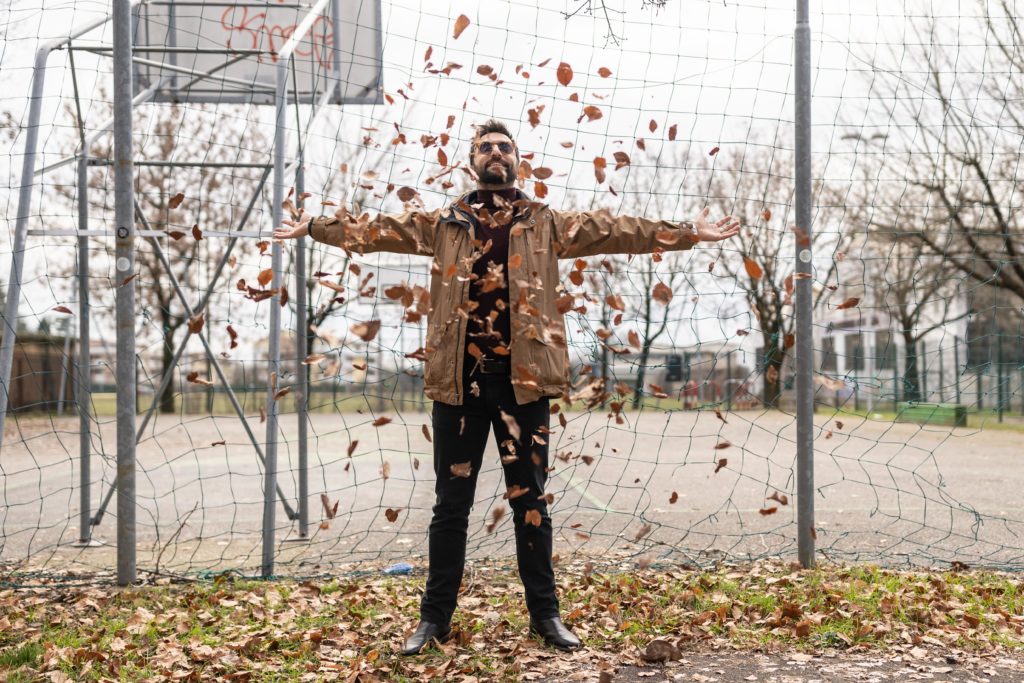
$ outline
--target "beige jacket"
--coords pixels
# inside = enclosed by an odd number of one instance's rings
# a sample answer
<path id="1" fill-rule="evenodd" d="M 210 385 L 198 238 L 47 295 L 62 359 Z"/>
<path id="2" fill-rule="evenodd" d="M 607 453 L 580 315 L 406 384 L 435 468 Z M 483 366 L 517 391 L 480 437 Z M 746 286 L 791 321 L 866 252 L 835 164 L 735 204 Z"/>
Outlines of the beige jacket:
<path id="1" fill-rule="evenodd" d="M 691 249 L 697 242 L 691 223 L 678 224 L 627 216 L 614 216 L 606 210 L 579 212 L 557 211 L 520 193 L 510 232 L 508 279 L 512 339 L 508 341 L 515 398 L 521 404 L 547 396 L 562 396 L 569 386 L 569 367 L 564 314 L 574 307 L 573 297 L 567 294 L 559 279 L 558 260 L 606 254 L 632 254 Z M 461 406 L 463 399 L 462 375 L 475 233 L 477 222 L 471 207 L 476 195 L 472 191 L 444 209 L 357 218 L 342 210 L 335 215 L 314 219 L 309 233 L 314 240 L 356 253 L 386 252 L 433 257 L 424 372 L 425 393 L 430 399 Z"/>

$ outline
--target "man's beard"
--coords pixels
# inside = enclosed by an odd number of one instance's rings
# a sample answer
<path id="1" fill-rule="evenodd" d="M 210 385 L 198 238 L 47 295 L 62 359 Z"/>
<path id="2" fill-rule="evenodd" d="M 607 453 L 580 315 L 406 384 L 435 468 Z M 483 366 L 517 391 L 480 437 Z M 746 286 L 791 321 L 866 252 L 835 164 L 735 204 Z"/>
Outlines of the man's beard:
<path id="1" fill-rule="evenodd" d="M 478 180 L 482 183 L 496 185 L 508 184 L 514 180 L 513 169 L 503 162 L 495 162 L 501 165 L 501 170 L 492 167 L 491 162 L 487 162 L 483 167 L 477 169 Z"/>

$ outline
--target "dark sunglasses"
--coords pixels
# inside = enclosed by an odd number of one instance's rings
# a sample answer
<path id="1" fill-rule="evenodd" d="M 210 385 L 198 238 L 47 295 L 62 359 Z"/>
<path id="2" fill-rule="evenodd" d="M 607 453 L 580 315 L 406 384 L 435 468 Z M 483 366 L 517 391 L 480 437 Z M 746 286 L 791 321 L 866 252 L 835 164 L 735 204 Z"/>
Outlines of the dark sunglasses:
<path id="1" fill-rule="evenodd" d="M 485 141 L 478 144 L 478 151 L 484 154 L 490 154 L 494 148 L 495 144 L 490 142 Z M 496 145 L 500 152 L 504 154 L 510 154 L 513 152 L 514 148 L 512 144 L 508 142 L 498 142 Z"/>

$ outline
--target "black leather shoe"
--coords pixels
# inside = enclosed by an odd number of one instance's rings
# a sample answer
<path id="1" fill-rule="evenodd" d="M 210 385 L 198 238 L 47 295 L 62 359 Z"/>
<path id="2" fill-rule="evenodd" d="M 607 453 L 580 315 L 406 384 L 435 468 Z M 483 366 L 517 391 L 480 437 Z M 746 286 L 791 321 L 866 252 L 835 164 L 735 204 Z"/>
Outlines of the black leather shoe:
<path id="1" fill-rule="evenodd" d="M 417 654 L 433 640 L 443 643 L 450 639 L 452 635 L 450 625 L 446 624 L 443 625 L 425 621 L 421 621 L 414 632 L 405 642 L 400 652 L 403 655 L 412 655 Z"/>
<path id="2" fill-rule="evenodd" d="M 546 644 L 564 651 L 575 650 L 582 646 L 581 641 L 564 624 L 558 616 L 552 618 L 535 621 L 531 620 L 530 625 L 531 632 L 541 637 Z"/>

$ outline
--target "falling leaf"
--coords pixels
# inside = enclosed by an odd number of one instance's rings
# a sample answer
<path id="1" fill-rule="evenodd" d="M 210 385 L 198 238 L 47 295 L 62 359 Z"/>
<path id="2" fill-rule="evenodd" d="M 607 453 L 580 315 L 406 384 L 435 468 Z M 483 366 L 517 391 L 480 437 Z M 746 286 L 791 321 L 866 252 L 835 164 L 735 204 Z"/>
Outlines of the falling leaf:
<path id="1" fill-rule="evenodd" d="M 519 441 L 521 436 L 521 429 L 514 417 L 503 411 L 500 411 L 501 417 L 504 422 L 505 423 L 511 437 L 517 441 Z"/>
<path id="2" fill-rule="evenodd" d="M 389 522 L 394 523 L 398 519 L 399 513 L 401 509 L 397 509 L 387 508 L 385 511 L 385 517 Z"/>
<path id="3" fill-rule="evenodd" d="M 353 440 L 349 445 L 347 451 L 347 457 L 351 458 L 353 453 L 356 449 L 359 443 L 359 440 Z"/>
<path id="4" fill-rule="evenodd" d="M 383 426 L 392 422 L 391 418 L 384 416 L 379 417 L 372 423 L 374 427 L 378 427 Z"/>
<path id="5" fill-rule="evenodd" d="M 743 255 L 743 261 L 745 269 L 750 278 L 756 280 L 760 279 L 763 275 L 763 270 L 755 261 Z"/>
<path id="6" fill-rule="evenodd" d="M 604 183 L 606 178 L 605 169 L 607 166 L 606 160 L 602 157 L 596 157 L 593 161 L 595 172 L 595 176 L 598 183 Z"/>
<path id="7" fill-rule="evenodd" d="M 613 155 L 616 161 L 615 171 L 623 167 L 628 166 L 631 162 L 630 157 L 624 152 L 620 151 L 616 151 Z"/>
<path id="8" fill-rule="evenodd" d="M 667 306 L 673 297 L 673 293 L 670 287 L 661 282 L 657 282 L 652 291 L 652 298 L 656 301 Z"/>
<path id="9" fill-rule="evenodd" d="M 772 218 L 772 214 L 771 210 L 767 208 L 763 210 L 762 215 L 763 220 L 768 221 Z"/>
<path id="10" fill-rule="evenodd" d="M 390 477 L 390 473 L 391 469 L 390 462 L 384 461 L 380 468 L 380 472 L 382 479 L 386 480 Z"/>
<path id="11" fill-rule="evenodd" d="M 717 462 L 714 472 L 716 474 L 723 468 L 727 466 L 728 462 L 727 458 L 720 458 Z"/>
<path id="12" fill-rule="evenodd" d="M 205 320 L 204 318 L 205 314 L 202 311 L 188 320 L 187 326 L 191 334 L 199 334 L 203 328 Z"/>
<path id="13" fill-rule="evenodd" d="M 640 351 L 641 345 L 640 339 L 638 334 L 635 330 L 630 330 L 627 335 L 627 339 L 630 346 Z"/>
<path id="14" fill-rule="evenodd" d="M 604 302 L 608 305 L 609 308 L 613 308 L 617 311 L 626 311 L 626 304 L 622 302 L 622 297 L 617 294 L 610 294 L 604 298 Z"/>
<path id="15" fill-rule="evenodd" d="M 336 501 L 332 506 L 328 497 L 325 493 L 321 493 L 320 497 L 327 519 L 333 519 L 336 515 L 340 501 Z"/>
<path id="16" fill-rule="evenodd" d="M 460 463 L 455 463 L 450 466 L 450 471 L 454 477 L 469 478 L 472 472 L 472 466 L 470 461 Z"/>
<path id="17" fill-rule="evenodd" d="M 525 513 L 524 520 L 525 524 L 529 524 L 539 528 L 542 523 L 542 517 L 540 511 L 536 509 L 530 509 Z"/>
<path id="18" fill-rule="evenodd" d="M 658 127 L 658 125 L 656 121 L 652 119 L 651 119 L 649 123 L 649 129 L 652 133 L 656 131 Z"/>
<path id="19" fill-rule="evenodd" d="M 581 121 L 584 116 L 590 121 L 601 119 L 603 114 L 599 107 L 592 105 L 588 105 L 583 108 L 583 113 L 578 121 Z"/>
<path id="20" fill-rule="evenodd" d="M 727 421 L 723 415 L 720 410 L 716 409 L 715 411 L 717 419 L 727 424 Z"/>
<path id="21" fill-rule="evenodd" d="M 846 300 L 835 308 L 838 310 L 849 309 L 857 306 L 860 301 L 860 297 L 851 297 Z"/>
<path id="22" fill-rule="evenodd" d="M 767 498 L 768 500 L 772 500 L 777 502 L 784 506 L 788 504 L 788 497 L 784 494 L 775 491 L 772 495 Z"/>
<path id="23" fill-rule="evenodd" d="M 493 68 L 488 65 L 481 65 L 477 67 L 477 73 L 481 75 L 488 76 L 493 73 Z"/>
<path id="24" fill-rule="evenodd" d="M 410 201 L 416 196 L 417 192 L 412 187 L 404 186 L 397 191 L 397 195 L 400 200 L 404 202 Z"/>
<path id="25" fill-rule="evenodd" d="M 842 430 L 845 424 L 841 421 L 837 420 L 835 423 L 837 429 Z"/>
<path id="26" fill-rule="evenodd" d="M 68 314 L 74 314 L 71 310 L 65 306 L 60 305 L 53 308 L 52 311 Z"/>
<path id="27" fill-rule="evenodd" d="M 365 342 L 371 342 L 377 335 L 381 326 L 381 320 L 369 320 L 371 321 L 355 323 L 351 326 L 350 331 Z"/>
<path id="28" fill-rule="evenodd" d="M 634 543 L 639 541 L 646 536 L 653 530 L 653 526 L 648 523 L 642 526 L 637 532 L 634 537 Z"/>
<path id="29" fill-rule="evenodd" d="M 673 142 L 676 138 L 677 134 L 677 125 L 673 124 L 668 131 L 668 140 Z"/>
<path id="30" fill-rule="evenodd" d="M 470 19 L 464 15 L 460 15 L 455 22 L 454 29 L 453 38 L 458 39 L 463 32 L 470 24 Z"/>
<path id="31" fill-rule="evenodd" d="M 506 514 L 506 509 L 503 507 L 495 507 L 491 513 L 492 521 L 486 527 L 487 533 L 493 533 L 493 532 L 500 521 Z"/>
<path id="32" fill-rule="evenodd" d="M 709 156 L 715 156 L 720 150 L 721 149 L 717 146 L 711 149 L 709 153 Z"/>
<path id="33" fill-rule="evenodd" d="M 172 210 L 176 209 L 180 206 L 183 201 L 185 197 L 184 193 L 180 192 L 170 198 L 168 202 L 168 208 Z"/>
<path id="34" fill-rule="evenodd" d="M 715 450 L 720 450 L 728 448 L 733 445 L 727 441 L 723 441 L 718 443 L 714 447 Z"/>
<path id="35" fill-rule="evenodd" d="M 422 424 L 422 431 L 423 435 L 428 442 L 428 443 L 432 443 L 432 439 L 430 430 L 427 424 Z"/>
<path id="36" fill-rule="evenodd" d="M 603 78 L 608 78 L 613 73 L 609 69 L 605 67 L 600 67 L 598 71 L 599 76 Z"/>
<path id="37" fill-rule="evenodd" d="M 186 378 L 188 382 L 201 385 L 208 386 L 212 386 L 213 382 L 207 379 L 199 377 L 199 374 L 196 370 L 187 374 Z"/>
<path id="38" fill-rule="evenodd" d="M 273 277 L 273 272 L 272 268 L 268 268 L 259 272 L 257 280 L 260 285 L 265 287 L 270 283 Z"/>
<path id="39" fill-rule="evenodd" d="M 759 513 L 763 516 L 771 515 L 776 513 L 778 509 L 775 505 L 771 507 L 759 509 Z"/>
<path id="40" fill-rule="evenodd" d="M 194 224 L 191 231 L 193 238 L 197 241 L 203 240 L 202 232 L 197 224 Z"/>
<path id="41" fill-rule="evenodd" d="M 568 86 L 573 77 L 573 71 L 570 65 L 562 61 L 557 68 L 557 80 L 564 86 Z"/>
<path id="42" fill-rule="evenodd" d="M 532 170 L 533 176 L 541 180 L 545 180 L 551 176 L 553 172 L 550 168 L 543 167 L 539 167 Z"/>
<path id="43" fill-rule="evenodd" d="M 678 493 L 674 491 L 671 494 L 669 501 L 670 504 L 674 504 L 678 501 L 679 497 Z"/>

